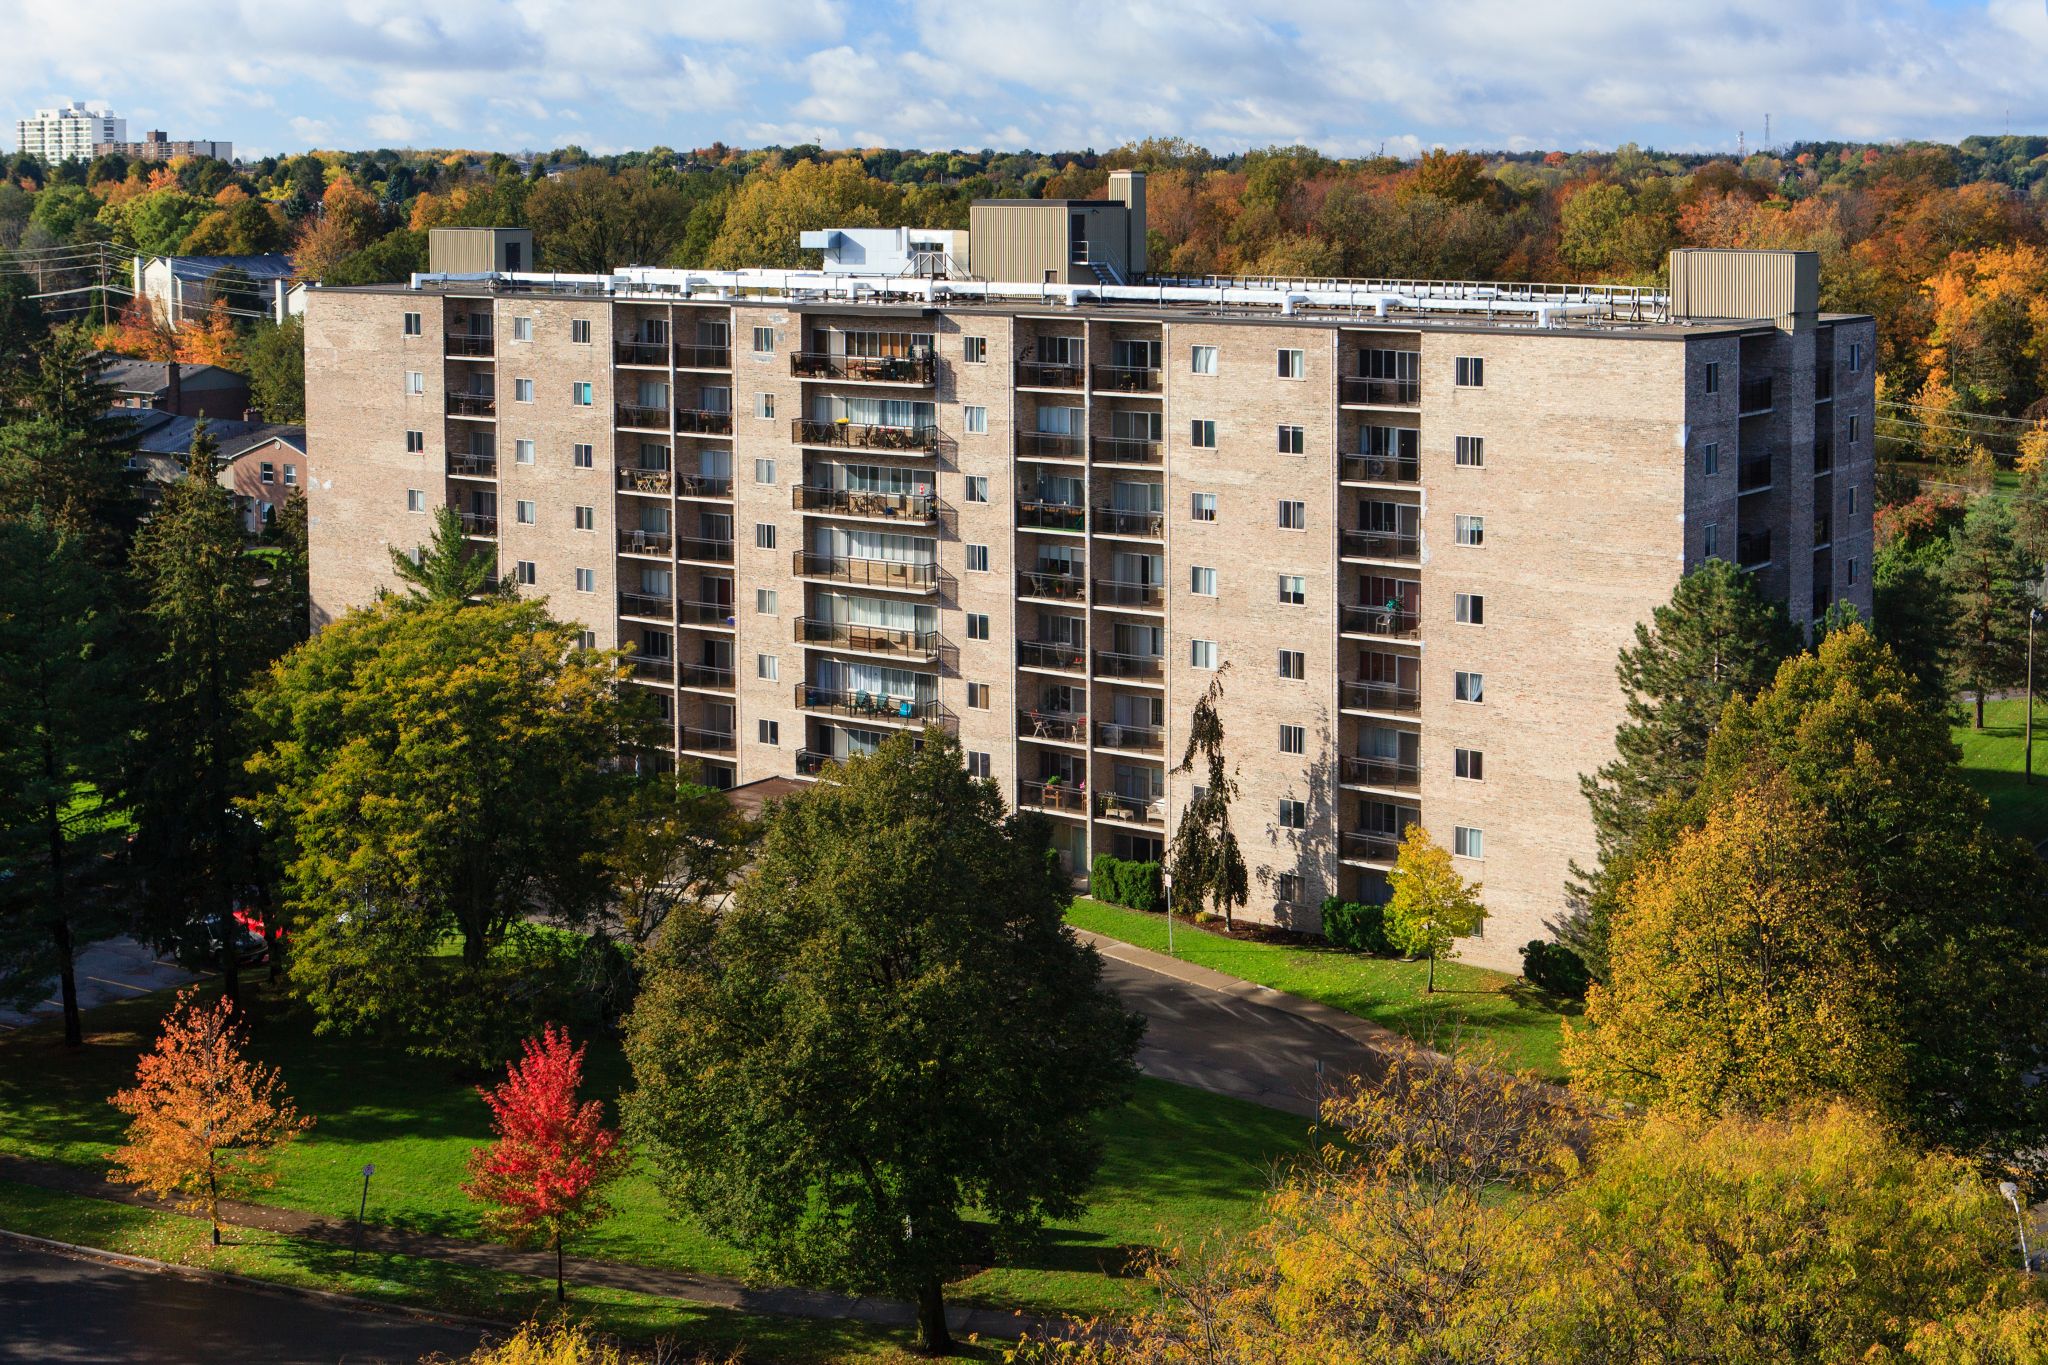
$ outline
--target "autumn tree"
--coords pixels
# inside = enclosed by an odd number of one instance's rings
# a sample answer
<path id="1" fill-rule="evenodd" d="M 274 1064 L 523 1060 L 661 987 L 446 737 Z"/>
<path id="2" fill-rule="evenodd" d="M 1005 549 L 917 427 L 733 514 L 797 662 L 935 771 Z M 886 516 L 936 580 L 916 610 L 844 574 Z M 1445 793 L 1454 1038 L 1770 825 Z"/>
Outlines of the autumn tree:
<path id="1" fill-rule="evenodd" d="M 637 168 L 614 173 L 590 165 L 544 181 L 534 187 L 524 203 L 542 268 L 572 273 L 606 273 L 623 265 L 665 265 L 681 241 L 691 212 L 691 199 L 680 189 Z"/>
<path id="2" fill-rule="evenodd" d="M 1227 930 L 1234 928 L 1233 911 L 1249 902 L 1248 870 L 1230 821 L 1229 807 L 1238 789 L 1224 754 L 1224 735 L 1220 712 L 1226 664 L 1216 672 L 1191 714 L 1188 745 L 1175 773 L 1192 773 L 1198 755 L 1204 764 L 1204 785 L 1186 804 L 1167 853 L 1167 868 L 1174 890 L 1199 912 L 1206 905 L 1223 916 Z"/>
<path id="3" fill-rule="evenodd" d="M 299 279 L 324 281 L 330 271 L 344 259 L 370 245 L 382 234 L 384 226 L 377 202 L 344 174 L 323 189 L 319 214 L 302 228 L 292 250 L 294 269 Z"/>
<path id="4" fill-rule="evenodd" d="M 567 1033 L 550 1023 L 541 1036 L 522 1043 L 523 1058 L 509 1064 L 507 1078 L 489 1091 L 477 1090 L 491 1111 L 495 1144 L 472 1149 L 468 1166 L 471 1178 L 463 1190 L 471 1199 L 489 1206 L 484 1216 L 486 1229 L 517 1247 L 539 1244 L 554 1250 L 557 1266 L 557 1303 L 565 1301 L 564 1246 L 568 1239 L 600 1223 L 613 1212 L 604 1192 L 627 1169 L 631 1158 L 617 1131 L 604 1125 L 601 1100 L 579 1101 L 585 1046 L 571 1044 Z"/>
<path id="5" fill-rule="evenodd" d="M 213 1244 L 219 1246 L 221 1198 L 267 1186 L 276 1178 L 267 1168 L 271 1155 L 312 1126 L 285 1094 L 278 1069 L 248 1057 L 235 1013 L 225 1000 L 203 1005 L 196 991 L 187 990 L 166 1017 L 155 1047 L 138 1061 L 135 1086 L 115 1094 L 109 1102 L 131 1118 L 125 1144 L 110 1155 L 113 1180 L 138 1185 L 186 1212 L 204 1212 L 210 1223 Z"/>
<path id="6" fill-rule="evenodd" d="M 758 828 L 738 812 L 723 791 L 678 776 L 646 780 L 624 796 L 609 821 L 617 829 L 609 854 L 619 931 L 627 942 L 645 948 L 676 910 L 705 904 L 725 895 L 751 855 Z"/>
<path id="7" fill-rule="evenodd" d="M 431 539 L 409 553 L 390 546 L 389 550 L 393 574 L 406 585 L 411 600 L 460 605 L 478 598 L 510 599 L 514 593 L 509 578 L 495 582 L 496 560 L 492 552 L 472 546 L 455 511 L 444 505 L 435 509 Z"/>
<path id="8" fill-rule="evenodd" d="M 846 158 L 823 163 L 802 159 L 786 169 L 748 176 L 725 209 L 719 231 L 708 250 L 705 265 L 716 270 L 751 266 L 796 267 L 806 262 L 799 240 L 801 231 L 820 228 L 881 226 L 891 222 L 901 192 L 866 176 L 858 159 Z"/>
<path id="9" fill-rule="evenodd" d="M 1971 502 L 1942 571 L 1953 614 L 1948 657 L 1951 686 L 1973 696 L 1975 729 L 1983 729 L 1986 694 L 2018 685 L 2025 677 L 2029 612 L 2039 603 L 2041 565 L 2020 549 L 2015 539 L 2012 510 L 2004 499 L 1984 496 Z"/>
<path id="10" fill-rule="evenodd" d="M 1409 824 L 1403 835 L 1395 864 L 1388 876 L 1391 892 L 1385 915 L 1385 931 L 1389 941 L 1400 953 L 1428 957 L 1427 993 L 1433 993 L 1435 964 L 1439 957 L 1454 957 L 1456 940 L 1479 932 L 1486 916 L 1479 882 L 1468 883 L 1457 870 L 1448 851 L 1434 841 L 1420 824 Z"/>

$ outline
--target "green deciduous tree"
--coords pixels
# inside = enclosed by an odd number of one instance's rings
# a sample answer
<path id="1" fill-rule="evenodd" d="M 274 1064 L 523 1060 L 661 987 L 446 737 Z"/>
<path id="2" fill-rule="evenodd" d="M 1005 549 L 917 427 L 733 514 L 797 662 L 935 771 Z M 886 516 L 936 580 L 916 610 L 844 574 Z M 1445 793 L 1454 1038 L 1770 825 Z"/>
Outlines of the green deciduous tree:
<path id="1" fill-rule="evenodd" d="M 758 829 L 738 812 L 723 792 L 683 778 L 653 778 L 636 786 L 618 806 L 612 820 L 617 831 L 609 854 L 619 931 L 627 941 L 643 947 L 654 939 L 671 914 L 679 909 L 706 904 L 725 894 L 750 856 Z"/>
<path id="2" fill-rule="evenodd" d="M 2025 675 L 2028 610 L 2037 602 L 2040 565 L 2017 546 L 2012 511 L 2003 498 L 1983 497 L 1971 502 L 1942 572 L 1954 615 L 1947 643 L 1951 687 L 1973 694 L 1975 728 L 1983 728 L 1986 693 L 2020 685 Z"/>
<path id="3" fill-rule="evenodd" d="M 513 590 L 509 579 L 492 584 L 496 571 L 495 557 L 488 551 L 475 549 L 466 538 L 458 515 L 445 505 L 435 510 L 433 535 L 412 554 L 391 546 L 389 551 L 394 574 L 408 586 L 410 599 L 459 605 L 477 597 L 511 598 Z"/>
<path id="4" fill-rule="evenodd" d="M 1128 1094 L 1141 1026 L 1101 984 L 1099 959 L 1062 926 L 1067 893 L 1041 816 L 1005 816 L 1000 795 L 965 772 L 957 743 L 933 728 L 921 738 L 901 736 L 770 811 L 755 866 L 723 914 L 672 913 L 629 1027 L 628 1050 L 637 1086 L 626 1101 L 629 1130 L 674 1202 L 744 1248 L 771 1274 L 917 1299 L 920 1344 L 935 1352 L 949 1346 L 941 1286 L 974 1252 L 973 1216 L 991 1221 L 1004 1244 L 1077 1211 L 1102 1157 L 1102 1116 Z"/>
<path id="5" fill-rule="evenodd" d="M 1396 949 L 1412 956 L 1427 956 L 1429 965 L 1426 992 L 1433 993 L 1435 960 L 1455 955 L 1456 939 L 1477 933 L 1486 917 L 1478 883 L 1469 883 L 1457 872 L 1448 851 L 1434 841 L 1420 824 L 1410 824 L 1404 832 L 1395 864 L 1389 875 L 1391 894 L 1386 908 L 1385 926 L 1388 939 Z"/>
<path id="6" fill-rule="evenodd" d="M 1175 773 L 1191 773 L 1198 756 L 1203 762 L 1204 786 L 1186 804 L 1167 853 L 1167 869 L 1173 879 L 1172 890 L 1198 913 L 1207 905 L 1223 916 L 1227 929 L 1234 928 L 1234 911 L 1249 900 L 1248 870 L 1230 822 L 1229 808 L 1238 788 L 1224 754 L 1224 733 L 1219 711 L 1227 664 L 1219 668 L 1191 714 L 1188 745 Z"/>
<path id="7" fill-rule="evenodd" d="M 537 184 L 525 200 L 525 210 L 534 234 L 541 267 L 572 273 L 607 273 L 626 264 L 663 265 L 683 240 L 691 210 L 691 201 L 680 189 L 636 168 L 613 174 L 597 167 L 583 167 Z"/>
<path id="8" fill-rule="evenodd" d="M 305 396 L 304 325 L 301 317 L 292 317 L 281 323 L 260 323 L 243 342 L 243 363 L 248 375 L 252 402 L 266 421 L 293 424 L 305 422 Z"/>

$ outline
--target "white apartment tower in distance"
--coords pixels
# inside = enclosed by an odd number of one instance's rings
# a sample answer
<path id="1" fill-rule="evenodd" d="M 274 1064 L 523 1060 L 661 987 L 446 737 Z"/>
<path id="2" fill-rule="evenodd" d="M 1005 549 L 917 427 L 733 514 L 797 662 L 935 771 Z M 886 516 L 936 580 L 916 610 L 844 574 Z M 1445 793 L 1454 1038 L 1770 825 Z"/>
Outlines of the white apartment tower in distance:
<path id="1" fill-rule="evenodd" d="M 69 158 L 90 159 L 97 144 L 127 141 L 126 121 L 105 109 L 89 110 L 82 102 L 73 101 L 60 108 L 38 110 L 33 117 L 16 120 L 17 148 L 53 164 Z"/>

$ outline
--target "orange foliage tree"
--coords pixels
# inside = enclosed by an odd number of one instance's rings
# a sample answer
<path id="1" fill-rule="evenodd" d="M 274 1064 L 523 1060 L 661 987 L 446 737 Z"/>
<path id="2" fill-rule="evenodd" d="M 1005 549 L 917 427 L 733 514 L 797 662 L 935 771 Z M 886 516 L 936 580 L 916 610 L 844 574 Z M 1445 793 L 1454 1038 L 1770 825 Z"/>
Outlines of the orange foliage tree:
<path id="1" fill-rule="evenodd" d="M 113 1179 L 140 1186 L 189 1213 L 204 1211 L 210 1222 L 213 1244 L 220 1245 L 219 1206 L 222 1196 L 270 1184 L 275 1175 L 265 1168 L 270 1155 L 311 1126 L 283 1092 L 279 1070 L 244 1055 L 242 1033 L 225 998 L 208 1007 L 186 990 L 166 1018 L 155 1048 L 139 1060 L 135 1086 L 114 1095 L 109 1102 L 131 1117 L 126 1144 L 110 1154 Z"/>
<path id="2" fill-rule="evenodd" d="M 115 323 L 100 330 L 95 337 L 95 345 L 99 350 L 139 359 L 158 361 L 177 359 L 178 338 L 175 329 L 158 314 L 147 296 L 138 294 L 126 306 Z"/>

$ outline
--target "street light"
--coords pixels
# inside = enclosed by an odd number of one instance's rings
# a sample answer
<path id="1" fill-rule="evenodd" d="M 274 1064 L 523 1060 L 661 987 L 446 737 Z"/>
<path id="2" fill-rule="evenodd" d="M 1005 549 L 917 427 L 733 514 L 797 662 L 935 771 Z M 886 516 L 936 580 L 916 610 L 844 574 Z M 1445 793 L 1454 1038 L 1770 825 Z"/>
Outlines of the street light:
<path id="1" fill-rule="evenodd" d="M 2014 1209 L 2018 1231 L 2023 1271 L 2032 1273 L 2032 1263 L 2027 1243 L 2024 1213 L 2018 1197 L 2018 1188 L 2013 1181 L 2000 1181 L 1997 1187 L 1999 1192 Z"/>

